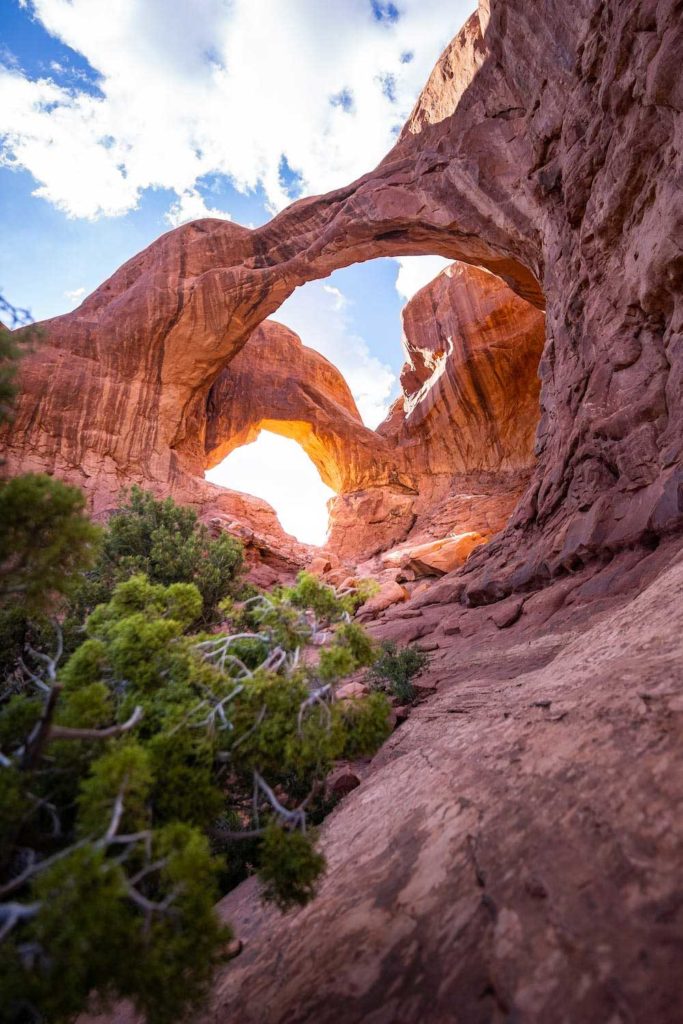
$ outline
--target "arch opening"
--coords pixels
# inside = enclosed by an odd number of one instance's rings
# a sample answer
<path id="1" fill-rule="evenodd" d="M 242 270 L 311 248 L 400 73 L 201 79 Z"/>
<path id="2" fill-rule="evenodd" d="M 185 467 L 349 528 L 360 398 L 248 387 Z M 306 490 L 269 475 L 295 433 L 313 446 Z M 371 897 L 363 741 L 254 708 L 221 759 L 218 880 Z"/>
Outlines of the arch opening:
<path id="1" fill-rule="evenodd" d="M 235 447 L 211 468 L 206 471 L 205 477 L 209 482 L 265 500 L 272 506 L 283 529 L 299 541 L 314 546 L 323 546 L 327 540 L 329 525 L 329 501 L 335 497 L 335 491 L 324 482 L 317 467 L 300 442 L 285 432 L 285 425 L 272 423 L 257 430 L 256 437 Z"/>
<path id="2" fill-rule="evenodd" d="M 487 538 L 503 528 L 527 485 L 534 462 L 534 439 L 540 416 L 538 366 L 545 335 L 543 313 L 512 292 L 498 276 L 465 264 L 452 262 L 430 279 L 426 258 L 426 285 L 418 261 L 392 271 L 395 325 L 388 327 L 394 352 L 395 401 L 385 403 L 381 422 L 370 423 L 359 411 L 363 383 L 349 378 L 354 352 L 337 367 L 319 351 L 338 359 L 341 343 L 325 344 L 332 327 L 319 306 L 321 290 L 333 305 L 343 306 L 344 297 L 337 286 L 315 283 L 296 290 L 299 296 L 312 286 L 314 316 L 306 318 L 289 299 L 279 312 L 303 333 L 301 337 L 277 321 L 265 320 L 216 378 L 205 401 L 204 462 L 208 481 L 269 500 L 286 531 L 305 542 L 322 545 L 352 561 L 403 543 L 441 542 L 452 534 L 474 532 Z M 292 451 L 302 460 L 302 448 L 320 475 L 298 483 L 286 470 Z M 355 339 L 366 358 L 363 372 L 373 378 L 375 351 L 386 357 L 387 348 L 371 350 L 362 337 Z M 404 283 L 403 299 L 397 299 L 396 277 L 402 273 L 417 284 Z M 275 434 L 290 440 L 289 446 L 273 456 Z M 327 505 L 334 494 L 336 500 L 329 505 L 329 537 L 326 528 Z M 273 457 L 278 471 L 272 479 Z"/>

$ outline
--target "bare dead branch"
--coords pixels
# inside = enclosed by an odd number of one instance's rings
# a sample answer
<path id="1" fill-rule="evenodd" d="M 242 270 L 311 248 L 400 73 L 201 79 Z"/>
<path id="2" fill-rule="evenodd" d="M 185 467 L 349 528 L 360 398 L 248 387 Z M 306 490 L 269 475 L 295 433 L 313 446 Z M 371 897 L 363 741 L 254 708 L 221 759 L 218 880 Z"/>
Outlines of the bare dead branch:
<path id="1" fill-rule="evenodd" d="M 35 875 L 42 872 L 55 863 L 87 844 L 89 840 L 84 839 L 67 848 L 61 850 L 46 859 L 39 862 L 32 861 L 20 874 L 11 879 L 2 886 L 0 886 L 0 897 L 6 896 L 20 889 Z"/>
<path id="2" fill-rule="evenodd" d="M 139 704 L 126 722 L 101 729 L 89 728 L 75 728 L 56 725 L 51 726 L 49 732 L 49 740 L 88 740 L 97 741 L 116 737 L 128 732 L 138 724 L 143 716 L 143 709 Z"/>
<path id="3" fill-rule="evenodd" d="M 260 837 L 265 833 L 265 828 L 258 828 L 246 830 L 233 830 L 216 826 L 210 830 L 211 837 L 216 840 L 230 840 L 228 841 L 239 840 L 252 839 Z"/>
<path id="4" fill-rule="evenodd" d="M 19 922 L 35 916 L 41 908 L 42 902 L 37 902 L 30 904 L 24 904 L 16 902 L 9 902 L 4 904 L 0 904 L 0 942 L 2 942 Z"/>
<path id="5" fill-rule="evenodd" d="M 289 810 L 282 805 L 278 800 L 273 791 L 258 772 L 254 771 L 254 780 L 256 785 L 263 792 L 271 806 L 278 816 L 282 820 L 293 826 L 300 827 L 303 833 L 306 829 L 306 814 L 303 804 L 293 810 Z"/>
<path id="6" fill-rule="evenodd" d="M 152 913 L 157 912 L 162 913 L 166 912 L 177 897 L 179 890 L 175 889 L 163 900 L 159 902 L 150 901 L 129 882 L 126 886 L 126 892 L 129 898 L 140 908 L 148 913 Z"/>
<path id="7" fill-rule="evenodd" d="M 126 780 L 125 779 L 115 800 L 111 820 L 104 838 L 106 843 L 110 842 L 117 834 L 124 808 L 124 797 Z"/>
<path id="8" fill-rule="evenodd" d="M 327 699 L 332 697 L 332 688 L 331 684 L 327 684 L 312 691 L 308 697 L 301 703 L 298 714 L 297 721 L 297 732 L 301 738 L 303 727 L 303 718 L 306 711 L 317 703 L 321 707 L 326 715 L 329 730 L 331 723 L 331 711 L 327 702 Z"/>
<path id="9" fill-rule="evenodd" d="M 168 863 L 168 858 L 162 858 L 148 865 L 129 878 L 129 884 L 135 886 L 149 874 L 162 870 Z"/>
<path id="10" fill-rule="evenodd" d="M 25 770 L 31 770 L 41 757 L 42 751 L 48 740 L 57 703 L 62 688 L 60 683 L 55 683 L 49 690 L 48 697 L 41 716 L 29 735 L 23 754 L 21 767 Z"/>
<path id="11" fill-rule="evenodd" d="M 35 685 L 43 692 L 49 693 L 51 688 L 46 682 L 30 670 L 22 658 L 19 658 L 19 664 L 22 670 Z"/>

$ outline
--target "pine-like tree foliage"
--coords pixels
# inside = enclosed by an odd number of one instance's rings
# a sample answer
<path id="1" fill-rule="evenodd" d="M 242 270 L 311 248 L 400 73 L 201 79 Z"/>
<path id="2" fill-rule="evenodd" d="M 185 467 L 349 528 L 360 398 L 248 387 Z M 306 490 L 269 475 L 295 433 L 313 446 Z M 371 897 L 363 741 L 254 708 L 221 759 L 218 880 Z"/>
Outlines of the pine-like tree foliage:
<path id="1" fill-rule="evenodd" d="M 325 866 L 310 822 L 323 814 L 323 782 L 336 759 L 371 754 L 388 734 L 388 703 L 380 693 L 358 700 L 335 700 L 336 687 L 345 676 L 376 658 L 374 644 L 350 616 L 368 591 L 340 594 L 308 574 L 268 594 L 240 590 L 241 548 L 232 538 L 210 540 L 192 513 L 137 491 L 105 531 L 101 556 L 83 584 L 83 569 L 92 564 L 97 539 L 71 490 L 39 477 L 13 487 L 24 495 L 12 536 L 27 538 L 31 525 L 54 542 L 35 560 L 28 546 L 21 563 L 5 558 L 5 601 L 17 579 L 44 618 L 28 626 L 35 644 L 23 652 L 24 665 L 5 672 L 4 696 L 0 702 L 0 989 L 7 1021 L 67 1021 L 84 1008 L 94 992 L 100 999 L 129 997 L 152 1024 L 170 1024 L 197 1007 L 231 936 L 212 910 L 217 896 L 251 872 L 260 874 L 263 896 L 283 909 L 309 901 Z M 72 588 L 72 650 L 60 659 L 59 602 Z M 203 594 L 209 602 L 213 632 L 196 632 L 207 616 Z M 79 629 L 75 608 L 88 606 L 91 611 Z M 92 607 L 96 587 L 105 599 Z"/>
<path id="2" fill-rule="evenodd" d="M 199 591 L 202 601 L 200 613 L 205 623 L 215 619 L 220 601 L 239 592 L 243 563 L 242 543 L 226 532 L 213 539 L 205 525 L 199 523 L 194 510 L 178 506 L 172 499 L 158 500 L 151 494 L 134 485 L 126 502 L 109 520 L 100 557 L 82 587 L 74 613 L 78 617 L 109 598 L 117 584 L 136 574 L 144 574 L 151 582 L 167 585 L 180 582 L 193 583 Z"/>
<path id="3" fill-rule="evenodd" d="M 79 573 L 92 565 L 97 553 L 101 531 L 84 515 L 85 503 L 83 494 L 77 489 L 41 474 L 25 474 L 0 483 L 0 606 L 6 606 L 10 601 L 30 611 L 44 610 L 53 605 L 56 596 L 73 593 L 80 583 Z"/>

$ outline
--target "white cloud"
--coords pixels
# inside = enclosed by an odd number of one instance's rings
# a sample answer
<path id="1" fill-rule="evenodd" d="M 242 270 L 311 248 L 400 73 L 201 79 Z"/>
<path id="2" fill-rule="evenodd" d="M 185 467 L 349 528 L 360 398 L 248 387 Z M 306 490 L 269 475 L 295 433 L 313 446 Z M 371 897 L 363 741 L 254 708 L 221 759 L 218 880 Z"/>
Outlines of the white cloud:
<path id="1" fill-rule="evenodd" d="M 166 221 L 175 227 L 186 222 L 202 218 L 216 218 L 230 220 L 232 219 L 230 214 L 219 209 L 207 207 L 201 194 L 196 189 L 186 189 L 171 206 L 165 215 Z"/>
<path id="2" fill-rule="evenodd" d="M 331 296 L 333 300 L 333 309 L 336 311 L 340 311 L 348 304 L 348 300 L 339 289 L 333 286 L 323 285 L 323 291 Z"/>
<path id="3" fill-rule="evenodd" d="M 367 341 L 353 330 L 349 313 L 349 300 L 337 288 L 315 281 L 298 288 L 273 316 L 299 334 L 304 344 L 323 354 L 341 371 L 353 395 L 364 423 L 371 428 L 376 427 L 387 415 L 396 379 L 390 367 L 371 354 Z"/>
<path id="4" fill-rule="evenodd" d="M 474 0 L 402 0 L 399 19 L 376 20 L 370 0 L 320 4 L 319 0 L 179 0 L 170 7 L 165 0 L 129 0 L 112 6 L 110 0 L 35 0 L 27 7 L 50 33 L 84 56 L 96 72 L 98 93 L 67 77 L 68 87 L 50 78 L 31 80 L 15 69 L 5 67 L 0 75 L 0 133 L 5 139 L 5 162 L 28 169 L 38 182 L 37 193 L 70 216 L 89 218 L 121 214 L 137 206 L 142 189 L 153 187 L 173 189 L 181 200 L 205 174 L 226 173 L 242 190 L 262 184 L 274 210 L 291 200 L 292 178 L 283 172 L 283 158 L 296 175 L 297 190 L 314 194 L 344 184 L 373 165 L 387 152 L 440 52 L 474 7 Z"/>
<path id="5" fill-rule="evenodd" d="M 223 462 L 206 473 L 206 478 L 216 484 L 263 498 L 273 506 L 284 529 L 302 541 L 310 544 L 323 545 L 326 539 L 328 520 L 326 503 L 335 493 L 322 482 L 315 467 L 303 450 L 295 441 L 262 430 L 257 440 L 232 452 Z"/>
<path id="6" fill-rule="evenodd" d="M 80 287 L 72 290 L 68 290 L 64 292 L 65 297 L 74 303 L 78 302 L 84 295 L 86 291 L 84 287 Z"/>
<path id="7" fill-rule="evenodd" d="M 411 299 L 416 292 L 429 283 L 452 261 L 439 256 L 413 256 L 409 257 L 397 257 L 396 262 L 400 265 L 396 280 L 396 290 L 407 301 Z"/>

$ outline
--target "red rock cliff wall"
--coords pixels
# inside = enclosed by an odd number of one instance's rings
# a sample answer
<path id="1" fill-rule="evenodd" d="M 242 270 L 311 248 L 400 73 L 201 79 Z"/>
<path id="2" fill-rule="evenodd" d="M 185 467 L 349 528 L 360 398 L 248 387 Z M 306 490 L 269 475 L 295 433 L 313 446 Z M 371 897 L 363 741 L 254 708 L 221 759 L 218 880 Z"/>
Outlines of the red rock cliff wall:
<path id="1" fill-rule="evenodd" d="M 510 530 L 473 563 L 468 600 L 484 602 L 601 554 L 680 528 L 683 496 L 681 391 L 683 382 L 681 220 L 681 6 L 672 0 L 579 0 L 573 5 L 495 0 L 481 6 L 441 58 L 396 146 L 375 170 L 342 190 L 300 201 L 253 233 L 226 222 L 202 221 L 174 230 L 129 262 L 73 313 L 45 324 L 50 342 L 24 369 L 24 393 L 8 453 L 11 466 L 32 464 L 91 477 L 141 475 L 168 485 L 192 460 L 201 405 L 210 385 L 260 321 L 274 311 L 295 286 L 348 264 L 381 255 L 436 253 L 482 266 L 503 277 L 520 295 L 547 309 L 547 340 L 541 365 L 543 413 L 536 446 L 538 461 L 532 484 Z"/>

